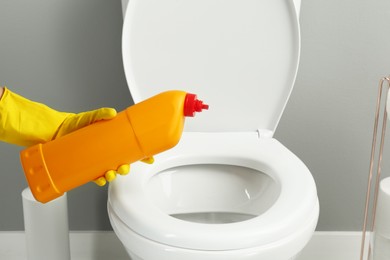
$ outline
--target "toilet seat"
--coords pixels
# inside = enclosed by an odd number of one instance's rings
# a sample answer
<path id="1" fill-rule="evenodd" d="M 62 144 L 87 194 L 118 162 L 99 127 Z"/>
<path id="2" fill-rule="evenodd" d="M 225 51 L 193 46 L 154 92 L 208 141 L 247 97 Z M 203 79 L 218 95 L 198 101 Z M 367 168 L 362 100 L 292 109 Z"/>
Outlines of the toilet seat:
<path id="1" fill-rule="evenodd" d="M 159 243 L 182 248 L 188 248 L 198 250 L 234 250 L 270 244 L 282 239 L 298 231 L 318 217 L 318 202 L 314 181 L 308 169 L 297 157 L 274 138 L 259 138 L 257 134 L 251 133 L 184 133 L 180 143 L 174 148 L 169 151 L 156 156 L 156 162 L 153 166 L 137 163 L 132 165 L 132 174 L 126 176 L 119 181 L 111 183 L 109 191 L 109 207 L 128 227 L 130 232 L 135 232 L 141 236 Z M 280 194 L 270 208 L 258 216 L 245 221 L 226 224 L 202 224 L 185 221 L 173 217 L 164 212 L 152 202 L 146 192 L 148 183 L 153 177 L 167 169 L 183 165 L 191 165 L 214 164 L 242 166 L 257 170 L 270 176 L 280 187 Z M 224 147 L 219 146 L 223 143 Z"/>

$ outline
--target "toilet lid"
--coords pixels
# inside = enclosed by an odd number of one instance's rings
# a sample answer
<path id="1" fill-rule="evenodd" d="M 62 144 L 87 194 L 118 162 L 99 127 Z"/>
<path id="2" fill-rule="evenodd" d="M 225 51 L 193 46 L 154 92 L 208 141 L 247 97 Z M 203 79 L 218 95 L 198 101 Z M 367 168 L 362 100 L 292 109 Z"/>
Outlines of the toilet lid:
<path id="1" fill-rule="evenodd" d="M 260 129 L 275 130 L 292 89 L 298 67 L 300 43 L 298 19 L 293 1 L 279 0 L 248 0 L 244 1 L 234 0 L 131 0 L 128 6 L 124 22 L 122 47 L 125 72 L 130 91 L 136 103 L 166 90 L 177 89 L 196 94 L 210 106 L 210 110 L 197 116 L 196 120 L 187 120 L 185 131 L 219 132 L 224 131 L 253 131 Z"/>

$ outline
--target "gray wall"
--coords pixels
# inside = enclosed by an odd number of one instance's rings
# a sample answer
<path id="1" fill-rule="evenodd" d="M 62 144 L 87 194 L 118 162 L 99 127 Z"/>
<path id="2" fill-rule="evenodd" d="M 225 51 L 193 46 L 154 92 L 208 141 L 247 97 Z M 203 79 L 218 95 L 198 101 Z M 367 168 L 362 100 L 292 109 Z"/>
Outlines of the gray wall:
<path id="1" fill-rule="evenodd" d="M 34 100 L 44 103 L 59 110 L 77 112 L 108 106 L 121 110 L 133 103 L 124 76 L 121 57 L 121 40 L 122 14 L 120 1 L 94 0 L 0 0 L 0 85 L 5 85 L 14 91 Z M 22 208 L 20 192 L 27 186 L 19 161 L 19 147 L 1 143 L 0 148 L 1 179 L 0 184 L 0 230 L 23 230 Z M 106 212 L 106 198 L 107 188 L 101 188 L 91 183 L 68 193 L 70 226 L 74 230 L 99 230 L 111 229 Z"/>
<path id="2" fill-rule="evenodd" d="M 302 38 L 301 61 L 295 88 L 278 128 L 276 137 L 299 156 L 308 166 L 316 180 L 321 209 L 318 230 L 361 230 L 366 187 L 369 165 L 373 123 L 378 81 L 382 77 L 390 74 L 390 46 L 389 23 L 390 1 L 384 0 L 371 1 L 355 0 L 303 0 L 302 4 L 301 17 L 301 30 Z M 384 175 L 388 177 L 388 167 L 384 166 Z M 385 156 L 385 162 L 390 158 Z"/>
<path id="3" fill-rule="evenodd" d="M 302 2 L 301 17 L 302 39 L 302 51 L 300 68 L 295 88 L 280 123 L 275 136 L 300 157 L 311 170 L 316 181 L 321 205 L 321 213 L 317 230 L 359 230 L 362 222 L 362 215 L 370 152 L 370 145 L 378 79 L 390 73 L 390 38 L 387 34 L 390 2 L 386 0 L 369 1 L 357 0 L 307 0 Z M 60 110 L 77 112 L 104 106 L 110 106 L 121 110 L 132 103 L 123 74 L 120 47 L 122 19 L 120 1 L 94 0 L 0 0 L 0 85 L 7 85 L 13 90 L 31 99 L 42 102 Z M 23 222 L 20 192 L 27 185 L 20 167 L 18 157 L 19 147 L 1 143 L 0 148 L 1 179 L 0 184 L 0 230 L 23 230 Z M 106 212 L 106 189 L 89 184 L 68 193 L 69 203 L 70 229 L 75 230 L 105 230 L 110 228 Z"/>

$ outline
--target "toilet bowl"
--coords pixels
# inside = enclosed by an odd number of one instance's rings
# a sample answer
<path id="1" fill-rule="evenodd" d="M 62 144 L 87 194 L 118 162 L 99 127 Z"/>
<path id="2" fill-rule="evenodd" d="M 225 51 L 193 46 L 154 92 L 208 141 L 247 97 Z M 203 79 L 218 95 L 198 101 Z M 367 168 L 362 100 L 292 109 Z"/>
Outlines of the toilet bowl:
<path id="1" fill-rule="evenodd" d="M 309 170 L 297 157 L 274 138 L 259 139 L 256 134 L 224 134 L 184 133 L 179 146 L 156 157 L 157 163 L 147 168 L 141 163 L 132 164 L 132 174 L 110 185 L 108 207 L 110 219 L 114 230 L 133 259 L 214 259 L 293 259 L 307 243 L 312 235 L 317 222 L 319 209 L 315 186 Z"/>
<path id="2" fill-rule="evenodd" d="M 127 4 L 123 33 L 123 59 L 126 76 L 134 101 L 138 102 L 164 90 L 177 88 L 198 94 L 210 104 L 210 110 L 185 123 L 185 130 L 178 145 L 170 150 L 155 156 L 155 164 L 149 165 L 139 162 L 132 164 L 130 175 L 120 177 L 109 185 L 108 212 L 113 229 L 133 260 L 201 260 L 236 260 L 240 259 L 285 260 L 294 259 L 311 238 L 318 220 L 319 207 L 315 183 L 309 170 L 300 159 L 273 137 L 274 132 L 291 92 L 298 67 L 300 38 L 298 21 L 299 1 L 285 0 L 260 1 L 212 0 L 132 0 Z"/>

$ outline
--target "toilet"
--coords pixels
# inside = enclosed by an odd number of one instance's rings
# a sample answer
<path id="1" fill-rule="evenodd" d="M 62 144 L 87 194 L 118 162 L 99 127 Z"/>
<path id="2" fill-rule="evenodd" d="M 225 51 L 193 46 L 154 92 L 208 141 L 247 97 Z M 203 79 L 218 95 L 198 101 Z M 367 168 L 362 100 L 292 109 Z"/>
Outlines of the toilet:
<path id="1" fill-rule="evenodd" d="M 169 89 L 179 89 L 196 94 L 210 106 L 209 110 L 187 119 L 181 141 L 173 148 L 155 156 L 155 162 L 151 165 L 140 162 L 132 164 L 130 174 L 126 176 L 120 176 L 110 184 L 107 204 L 110 221 L 114 231 L 133 260 L 288 260 L 296 259 L 311 237 L 318 222 L 319 206 L 315 182 L 309 170 L 299 158 L 273 137 L 275 131 L 293 87 L 298 67 L 300 46 L 299 17 L 300 1 L 286 0 L 133 0 L 129 2 L 122 1 L 125 11 L 123 34 L 123 62 L 128 85 L 135 103 Z"/>

